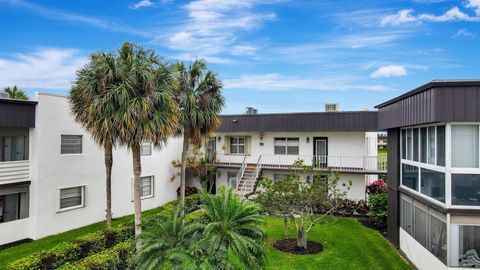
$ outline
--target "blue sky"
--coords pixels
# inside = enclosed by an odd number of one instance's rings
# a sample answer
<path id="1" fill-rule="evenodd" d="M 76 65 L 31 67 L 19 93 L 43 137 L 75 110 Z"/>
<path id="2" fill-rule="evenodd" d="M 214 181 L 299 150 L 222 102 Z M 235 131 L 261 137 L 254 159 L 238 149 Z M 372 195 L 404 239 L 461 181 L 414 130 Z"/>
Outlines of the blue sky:
<path id="1" fill-rule="evenodd" d="M 445 0 L 334 1 L 242 0 L 205 0 L 187 1 L 165 0 L 100 1 L 72 0 L 66 1 L 0 0 L 0 15 L 2 22 L 0 29 L 0 87 L 17 85 L 33 96 L 36 91 L 63 94 L 67 93 L 78 69 L 87 61 L 88 55 L 99 50 L 108 51 L 115 50 L 125 41 L 131 41 L 156 50 L 169 61 L 189 61 L 197 57 L 206 58 L 210 68 L 217 72 L 225 85 L 224 94 L 228 102 L 223 113 L 243 113 L 246 106 L 253 106 L 264 112 L 322 111 L 325 103 L 338 102 L 343 110 L 358 110 L 364 107 L 371 109 L 377 104 L 434 79 L 469 79 L 480 78 L 480 0 L 451 1 Z"/>

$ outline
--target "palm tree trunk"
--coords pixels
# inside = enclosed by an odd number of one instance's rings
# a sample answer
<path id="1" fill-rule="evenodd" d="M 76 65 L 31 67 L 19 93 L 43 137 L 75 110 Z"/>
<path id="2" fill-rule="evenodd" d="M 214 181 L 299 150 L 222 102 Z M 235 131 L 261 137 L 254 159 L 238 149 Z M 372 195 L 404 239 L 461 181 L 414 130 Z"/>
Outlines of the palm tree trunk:
<path id="1" fill-rule="evenodd" d="M 111 177 L 113 161 L 112 149 L 112 145 L 108 144 L 107 143 L 104 147 L 104 152 L 105 150 L 104 156 L 105 160 L 106 176 L 106 214 L 107 228 L 111 228 L 112 222 L 112 204 L 111 195 L 112 197 L 111 190 L 111 182 L 112 184 Z"/>
<path id="2" fill-rule="evenodd" d="M 186 135 L 184 133 L 183 142 L 183 147 L 181 159 L 181 173 L 180 192 L 180 200 L 183 205 L 184 202 L 185 195 L 186 179 L 186 159 L 188 148 L 188 139 Z"/>
<path id="3" fill-rule="evenodd" d="M 134 177 L 134 205 L 135 227 L 135 231 L 136 247 L 137 251 L 141 249 L 139 238 L 142 232 L 141 223 L 141 177 L 141 165 L 140 148 L 140 144 L 135 144 L 132 148 L 133 167 Z"/>

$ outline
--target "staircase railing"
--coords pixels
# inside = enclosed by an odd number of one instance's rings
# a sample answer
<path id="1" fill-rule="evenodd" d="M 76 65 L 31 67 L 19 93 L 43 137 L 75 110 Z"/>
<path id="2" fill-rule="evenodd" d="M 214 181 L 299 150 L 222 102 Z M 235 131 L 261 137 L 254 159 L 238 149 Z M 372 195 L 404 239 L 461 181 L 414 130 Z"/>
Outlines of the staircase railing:
<path id="1" fill-rule="evenodd" d="M 246 160 L 247 156 L 245 155 L 243 159 L 242 164 L 238 172 L 237 173 L 236 180 L 237 178 L 236 189 L 237 190 L 239 190 L 239 185 L 242 178 L 243 177 L 246 166 Z"/>
<path id="2" fill-rule="evenodd" d="M 252 191 L 254 191 L 255 187 L 254 187 L 256 182 L 258 178 L 262 167 L 261 158 L 262 156 L 260 155 L 257 161 L 257 163 L 255 171 L 251 179 L 252 187 Z"/>
<path id="3" fill-rule="evenodd" d="M 261 155 L 260 155 L 257 161 L 256 165 L 255 170 L 251 177 L 247 179 L 245 179 L 242 185 L 242 187 L 239 187 L 238 190 L 241 194 L 246 195 L 247 195 L 253 192 L 255 184 L 260 172 L 261 168 Z"/>

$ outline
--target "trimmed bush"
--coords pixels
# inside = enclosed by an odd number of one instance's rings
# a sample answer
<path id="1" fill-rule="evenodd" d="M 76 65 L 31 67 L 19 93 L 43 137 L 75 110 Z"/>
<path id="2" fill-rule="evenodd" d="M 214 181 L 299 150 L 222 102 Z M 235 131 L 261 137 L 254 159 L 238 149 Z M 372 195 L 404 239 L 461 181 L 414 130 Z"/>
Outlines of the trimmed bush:
<path id="1" fill-rule="evenodd" d="M 7 267 L 8 270 L 46 270 L 55 269 L 61 266 L 65 269 L 78 269 L 72 267 L 85 267 L 74 263 L 85 258 L 102 253 L 103 250 L 118 246 L 123 247 L 119 244 L 134 238 L 134 222 L 129 222 L 116 226 L 110 229 L 104 230 L 94 233 L 87 234 L 68 243 L 61 244 L 51 249 L 35 253 L 10 263 Z M 159 213 L 144 218 L 144 224 L 151 222 L 158 222 L 166 219 L 170 213 L 174 211 L 176 200 L 159 207 Z M 188 214 L 198 209 L 203 200 L 199 194 L 195 194 L 187 197 L 185 200 L 185 213 Z M 108 258 L 99 256 L 93 258 L 91 264 L 95 265 L 94 261 L 104 261 Z M 201 218 L 201 214 L 195 214 L 191 219 Z M 109 268 L 77 268 L 80 269 L 111 269 Z M 116 269 L 127 269 L 116 266 Z M 73 268 L 64 268 L 70 266 Z"/>
<path id="2" fill-rule="evenodd" d="M 386 193 L 387 191 L 387 186 L 386 182 L 382 179 L 379 179 L 369 184 L 366 188 L 366 193 L 369 194 L 375 194 Z"/>
<path id="3" fill-rule="evenodd" d="M 385 228 L 386 226 L 388 210 L 387 199 L 387 193 L 381 193 L 377 194 L 370 194 L 369 197 L 370 206 L 370 210 L 368 214 L 374 220 L 377 227 L 381 228 Z"/>
<path id="4" fill-rule="evenodd" d="M 66 270 L 99 270 L 116 269 L 121 270 L 134 269 L 133 264 L 134 246 L 133 241 L 126 241 L 115 246 L 111 248 L 87 257 L 82 260 L 75 263 L 67 263 L 57 269 Z"/>

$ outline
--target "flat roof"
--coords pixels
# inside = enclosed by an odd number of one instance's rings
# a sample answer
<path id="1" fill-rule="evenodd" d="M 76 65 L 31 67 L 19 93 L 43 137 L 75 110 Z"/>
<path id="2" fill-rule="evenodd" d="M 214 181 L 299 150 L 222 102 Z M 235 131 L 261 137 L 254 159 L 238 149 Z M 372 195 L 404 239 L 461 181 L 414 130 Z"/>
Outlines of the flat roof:
<path id="1" fill-rule="evenodd" d="M 387 101 L 375 106 L 378 109 L 389 105 L 397 102 L 406 98 L 435 87 L 448 87 L 471 86 L 480 86 L 480 79 L 476 79 L 460 80 L 452 79 L 454 80 L 433 80 L 425 84 L 407 92 L 401 95 Z"/>
<path id="2" fill-rule="evenodd" d="M 221 126 L 216 130 L 219 132 L 272 132 L 311 131 L 376 131 L 378 127 L 378 111 L 345 111 L 343 112 L 304 112 L 282 113 L 246 114 L 221 115 Z"/>

